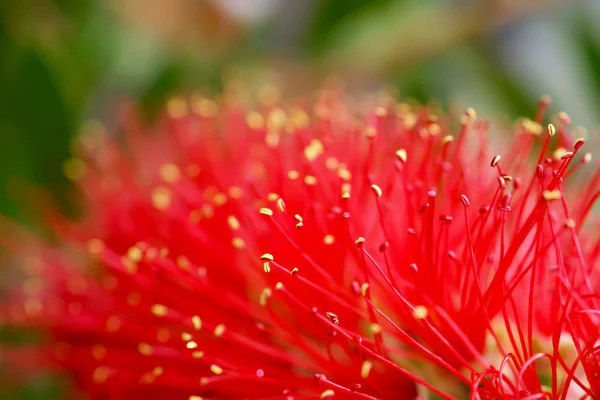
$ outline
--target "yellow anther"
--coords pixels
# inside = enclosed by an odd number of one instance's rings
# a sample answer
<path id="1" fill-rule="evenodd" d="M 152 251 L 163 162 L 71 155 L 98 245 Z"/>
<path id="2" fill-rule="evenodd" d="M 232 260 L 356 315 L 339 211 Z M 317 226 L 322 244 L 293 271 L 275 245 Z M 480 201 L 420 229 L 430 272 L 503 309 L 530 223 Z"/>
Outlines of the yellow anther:
<path id="1" fill-rule="evenodd" d="M 358 237 L 360 238 L 356 239 L 354 243 L 358 246 L 364 244 L 365 241 L 364 237 Z"/>
<path id="2" fill-rule="evenodd" d="M 264 208 L 260 208 L 259 212 L 261 213 L 259 214 L 265 215 L 270 217 L 273 216 L 273 212 L 270 208 L 262 207 Z"/>
<path id="3" fill-rule="evenodd" d="M 291 171 L 288 171 L 287 175 L 290 180 L 295 180 L 299 178 L 300 174 L 298 171 L 294 170 L 289 170 Z"/>
<path id="4" fill-rule="evenodd" d="M 235 231 L 239 229 L 240 228 L 240 224 L 238 220 L 235 216 L 231 215 L 230 215 L 227 220 L 228 224 L 230 228 L 231 229 Z"/>
<path id="5" fill-rule="evenodd" d="M 218 193 L 214 195 L 213 200 L 214 204 L 217 206 L 221 206 L 227 203 L 227 197 L 225 193 Z"/>
<path id="6" fill-rule="evenodd" d="M 552 157 L 556 160 L 560 160 L 567 152 L 568 151 L 564 148 L 560 147 L 561 148 L 558 148 L 553 152 Z"/>
<path id="7" fill-rule="evenodd" d="M 576 226 L 576 222 L 572 219 L 570 218 L 566 220 L 564 224 L 566 226 L 564 227 L 573 228 Z"/>
<path id="8" fill-rule="evenodd" d="M 324 236 L 323 240 L 324 244 L 329 245 L 333 244 L 335 240 L 335 237 L 333 236 L 334 235 L 328 234 Z"/>
<path id="9" fill-rule="evenodd" d="M 170 163 L 166 163 L 161 166 L 159 170 L 159 174 L 162 180 L 168 183 L 173 183 L 177 182 L 180 178 L 181 174 L 180 170 L 177 165 Z"/>
<path id="10" fill-rule="evenodd" d="M 366 283 L 361 284 L 360 289 L 361 294 L 364 296 L 366 296 L 369 288 L 369 284 L 365 282 Z"/>
<path id="11" fill-rule="evenodd" d="M 141 343 L 138 345 L 138 349 L 139 353 L 145 356 L 149 356 L 153 354 L 154 348 L 150 345 L 146 343 Z"/>
<path id="12" fill-rule="evenodd" d="M 492 160 L 490 164 L 491 167 L 496 167 L 501 159 L 501 157 L 500 155 L 496 155 Z"/>
<path id="13" fill-rule="evenodd" d="M 265 261 L 263 264 L 263 269 L 265 273 L 270 273 L 271 270 L 270 263 L 269 261 Z"/>
<path id="14" fill-rule="evenodd" d="M 442 144 L 444 145 L 453 141 L 454 139 L 455 138 L 451 135 L 446 135 L 442 140 Z"/>
<path id="15" fill-rule="evenodd" d="M 543 193 L 543 198 L 547 201 L 557 200 L 561 198 L 561 194 L 560 190 L 554 189 L 556 190 L 545 190 Z"/>
<path id="16" fill-rule="evenodd" d="M 423 319 L 427 318 L 428 314 L 428 310 L 425 306 L 421 305 L 419 305 L 415 307 L 413 311 L 413 317 L 416 319 Z"/>
<path id="17" fill-rule="evenodd" d="M 169 206 L 171 202 L 171 193 L 169 189 L 165 187 L 158 187 L 153 190 L 152 195 L 152 203 L 155 208 L 159 210 L 166 210 Z"/>
<path id="18" fill-rule="evenodd" d="M 372 185 L 371 186 L 372 190 L 373 190 L 377 197 L 381 197 L 382 195 L 382 191 L 381 189 L 378 185 L 374 184 Z"/>
<path id="19" fill-rule="evenodd" d="M 333 396 L 335 396 L 335 392 L 331 389 L 326 389 L 328 390 L 323 391 L 320 396 L 320 399 L 323 400 Z"/>
<path id="20" fill-rule="evenodd" d="M 197 359 L 199 359 L 203 357 L 204 356 L 204 352 L 202 351 L 195 351 L 193 352 L 192 353 L 192 358 Z"/>
<path id="21" fill-rule="evenodd" d="M 218 324 L 215 328 L 214 332 L 214 336 L 217 337 L 221 337 L 224 333 L 226 329 L 226 326 L 223 324 Z"/>
<path id="22" fill-rule="evenodd" d="M 311 186 L 315 186 L 317 183 L 317 179 L 316 177 L 311 175 L 308 175 L 304 177 L 304 183 L 307 185 Z"/>
<path id="23" fill-rule="evenodd" d="M 129 248 L 127 252 L 127 257 L 132 261 L 137 262 L 141 261 L 143 254 L 140 248 L 134 246 L 134 247 Z"/>
<path id="24" fill-rule="evenodd" d="M 351 172 L 345 167 L 339 167 L 337 173 L 339 177 L 345 181 L 350 181 L 352 177 L 352 176 Z"/>
<path id="25" fill-rule="evenodd" d="M 332 170 L 336 170 L 338 168 L 339 164 L 338 160 L 334 157 L 328 157 L 326 160 L 325 164 L 328 169 L 334 171 Z"/>
<path id="26" fill-rule="evenodd" d="M 407 151 L 404 149 L 400 149 L 396 151 L 396 155 L 402 162 L 406 163 L 407 159 Z"/>
<path id="27" fill-rule="evenodd" d="M 158 317 L 162 317 L 166 316 L 168 312 L 168 308 L 166 306 L 158 304 L 154 304 L 156 305 L 152 305 L 151 309 L 151 313 L 156 316 Z"/>
<path id="28" fill-rule="evenodd" d="M 371 323 L 369 326 L 370 329 L 372 333 L 376 335 L 376 334 L 380 334 L 382 332 L 382 328 L 379 324 L 375 323 Z"/>
<path id="29" fill-rule="evenodd" d="M 371 126 L 369 126 L 365 128 L 363 132 L 366 137 L 369 138 L 374 138 L 377 134 L 375 127 Z"/>
<path id="30" fill-rule="evenodd" d="M 298 273 L 299 269 L 296 267 L 294 267 L 290 272 L 291 276 L 293 276 Z"/>
<path id="31" fill-rule="evenodd" d="M 235 237 L 233 238 L 232 239 L 232 246 L 236 249 L 242 249 L 245 247 L 245 243 L 243 239 L 239 237 Z"/>
<path id="32" fill-rule="evenodd" d="M 251 111 L 246 114 L 246 123 L 251 129 L 256 130 L 260 129 L 264 127 L 264 117 L 259 113 L 255 111 Z"/>
<path id="33" fill-rule="evenodd" d="M 277 290 L 281 290 L 283 288 L 283 284 L 282 282 L 278 282 L 276 283 L 274 288 Z"/>
<path id="34" fill-rule="evenodd" d="M 194 328 L 196 331 L 200 331 L 202 327 L 202 323 L 201 320 L 199 316 L 196 315 L 191 317 L 192 324 Z"/>
<path id="35" fill-rule="evenodd" d="M 547 129 L 549 136 L 553 137 L 556 133 L 556 129 L 553 124 L 548 124 Z"/>
<path id="36" fill-rule="evenodd" d="M 196 349 L 198 346 L 198 344 L 194 341 L 190 341 L 186 343 L 186 348 L 192 350 L 192 349 Z"/>
<path id="37" fill-rule="evenodd" d="M 212 364 L 210 367 L 211 372 L 212 372 L 216 375 L 221 375 L 223 373 L 223 369 L 215 364 Z"/>
<path id="38" fill-rule="evenodd" d="M 361 368 L 361 376 L 363 379 L 367 379 L 369 375 L 372 368 L 372 362 L 368 360 L 365 360 L 362 365 Z"/>
<path id="39" fill-rule="evenodd" d="M 282 198 L 279 198 L 277 201 L 277 206 L 280 212 L 285 212 L 286 206 L 285 208 L 285 203 Z"/>
<path id="40" fill-rule="evenodd" d="M 186 341 L 190 341 L 192 339 L 192 335 L 186 332 L 183 332 L 181 335 L 182 340 L 188 342 Z"/>
<path id="41" fill-rule="evenodd" d="M 266 260 L 273 261 L 274 259 L 273 255 L 269 253 L 267 253 L 263 254 L 260 258 L 262 260 Z"/>

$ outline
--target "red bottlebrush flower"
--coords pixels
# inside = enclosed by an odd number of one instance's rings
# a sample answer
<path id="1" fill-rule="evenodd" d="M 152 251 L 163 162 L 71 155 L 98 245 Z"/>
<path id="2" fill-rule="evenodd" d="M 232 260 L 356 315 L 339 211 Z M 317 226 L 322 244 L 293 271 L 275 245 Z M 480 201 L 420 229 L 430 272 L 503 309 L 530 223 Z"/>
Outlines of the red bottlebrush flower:
<path id="1" fill-rule="evenodd" d="M 461 118 L 432 114 L 430 109 L 399 104 L 386 97 L 377 100 L 376 107 L 347 106 L 327 91 L 311 108 L 281 107 L 252 111 L 206 99 L 172 100 L 162 123 L 151 133 L 127 117 L 125 147 L 97 129 L 79 140 L 78 157 L 67 164 L 67 174 L 76 179 L 86 198 L 86 216 L 76 223 L 53 220 L 60 246 L 32 245 L 40 241 L 3 238 L 3 243 L 15 257 L 25 256 L 28 277 L 12 296 L 4 317 L 13 325 L 28 325 L 50 334 L 49 354 L 57 365 L 73 375 L 80 389 L 92 398 L 221 399 L 290 399 L 326 398 L 389 399 L 427 397 L 489 399 L 564 399 L 600 396 L 598 333 L 599 242 L 595 224 L 589 221 L 590 209 L 599 195 L 600 172 L 581 184 L 590 155 L 579 155 L 583 140 L 573 138 L 566 115 L 560 113 L 555 126 L 541 127 L 548 100 L 542 101 L 535 119 L 518 121 L 510 147 L 489 145 L 489 124 L 478 119 L 470 108 Z"/>

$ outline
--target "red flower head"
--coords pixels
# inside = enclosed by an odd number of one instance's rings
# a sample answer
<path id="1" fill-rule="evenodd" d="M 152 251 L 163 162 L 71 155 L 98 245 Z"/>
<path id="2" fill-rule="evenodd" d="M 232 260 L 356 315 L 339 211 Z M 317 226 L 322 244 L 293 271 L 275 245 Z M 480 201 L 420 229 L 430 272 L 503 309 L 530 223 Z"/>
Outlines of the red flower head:
<path id="1" fill-rule="evenodd" d="M 152 133 L 126 117 L 126 146 L 98 131 L 80 138 L 77 157 L 67 164 L 67 174 L 76 179 L 86 198 L 85 217 L 75 224 L 53 219 L 60 245 L 37 245 L 7 238 L 3 241 L 15 256 L 28 254 L 26 269 L 30 276 L 13 295 L 6 317 L 13 324 L 33 326 L 50 334 L 50 352 L 56 365 L 72 373 L 81 390 L 96 399 L 146 398 L 161 399 L 412 399 L 420 397 L 503 399 L 564 399 L 600 396 L 599 303 L 598 227 L 587 220 L 599 192 L 600 173 L 583 185 L 590 156 L 579 154 L 584 139 L 573 139 L 566 114 L 559 114 L 556 125 L 541 126 L 549 101 L 544 98 L 534 119 L 518 121 L 510 147 L 489 145 L 489 124 L 478 119 L 470 108 L 460 119 L 378 97 L 374 106 L 347 106 L 333 93 L 325 92 L 312 107 L 279 107 L 249 111 L 236 105 L 204 99 L 172 100 L 163 121 Z"/>

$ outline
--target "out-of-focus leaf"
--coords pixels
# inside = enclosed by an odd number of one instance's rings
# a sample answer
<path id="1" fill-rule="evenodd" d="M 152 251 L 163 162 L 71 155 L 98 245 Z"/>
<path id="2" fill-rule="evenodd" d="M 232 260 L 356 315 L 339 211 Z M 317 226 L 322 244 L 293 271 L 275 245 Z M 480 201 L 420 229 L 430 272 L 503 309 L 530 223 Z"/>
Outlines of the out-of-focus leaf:
<path id="1" fill-rule="evenodd" d="M 323 52 L 332 44 L 332 40 L 337 30 L 342 23 L 347 23 L 348 20 L 353 19 L 353 25 L 358 29 L 365 29 L 362 17 L 366 16 L 372 9 L 386 6 L 394 0 L 382 0 L 378 1 L 368 0 L 347 0 L 343 1 L 335 0 L 322 0 L 318 4 L 308 28 L 305 41 L 306 46 L 309 51 L 316 54 Z"/>

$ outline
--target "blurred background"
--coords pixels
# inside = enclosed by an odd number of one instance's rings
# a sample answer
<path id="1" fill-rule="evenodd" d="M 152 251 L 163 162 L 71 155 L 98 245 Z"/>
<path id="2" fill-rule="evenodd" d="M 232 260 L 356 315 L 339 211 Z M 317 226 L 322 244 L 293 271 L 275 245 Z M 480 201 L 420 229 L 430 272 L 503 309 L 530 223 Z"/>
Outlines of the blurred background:
<path id="1" fill-rule="evenodd" d="M 114 104 L 119 98 L 136 99 L 151 118 L 167 97 L 180 91 L 223 92 L 225 82 L 244 82 L 269 96 L 269 88 L 279 86 L 292 93 L 314 88 L 330 75 L 343 76 L 352 90 L 373 90 L 383 86 L 395 88 L 401 96 L 424 102 L 433 99 L 444 106 L 454 101 L 474 107 L 484 117 L 532 115 L 539 97 L 545 93 L 553 98 L 551 112 L 566 111 L 576 124 L 584 126 L 593 140 L 600 119 L 600 18 L 600 0 L 520 0 L 68 0 L 4 0 L 0 6 L 0 213 L 24 221 L 30 220 L 31 208 L 25 205 L 24 181 L 47 189 L 63 203 L 70 186 L 61 168 L 69 153 L 69 144 L 86 120 L 99 120 L 111 127 L 115 114 Z M 60 382 L 47 378 L 12 394 L 0 394 L 1 398 L 36 399 L 61 398 Z"/>

